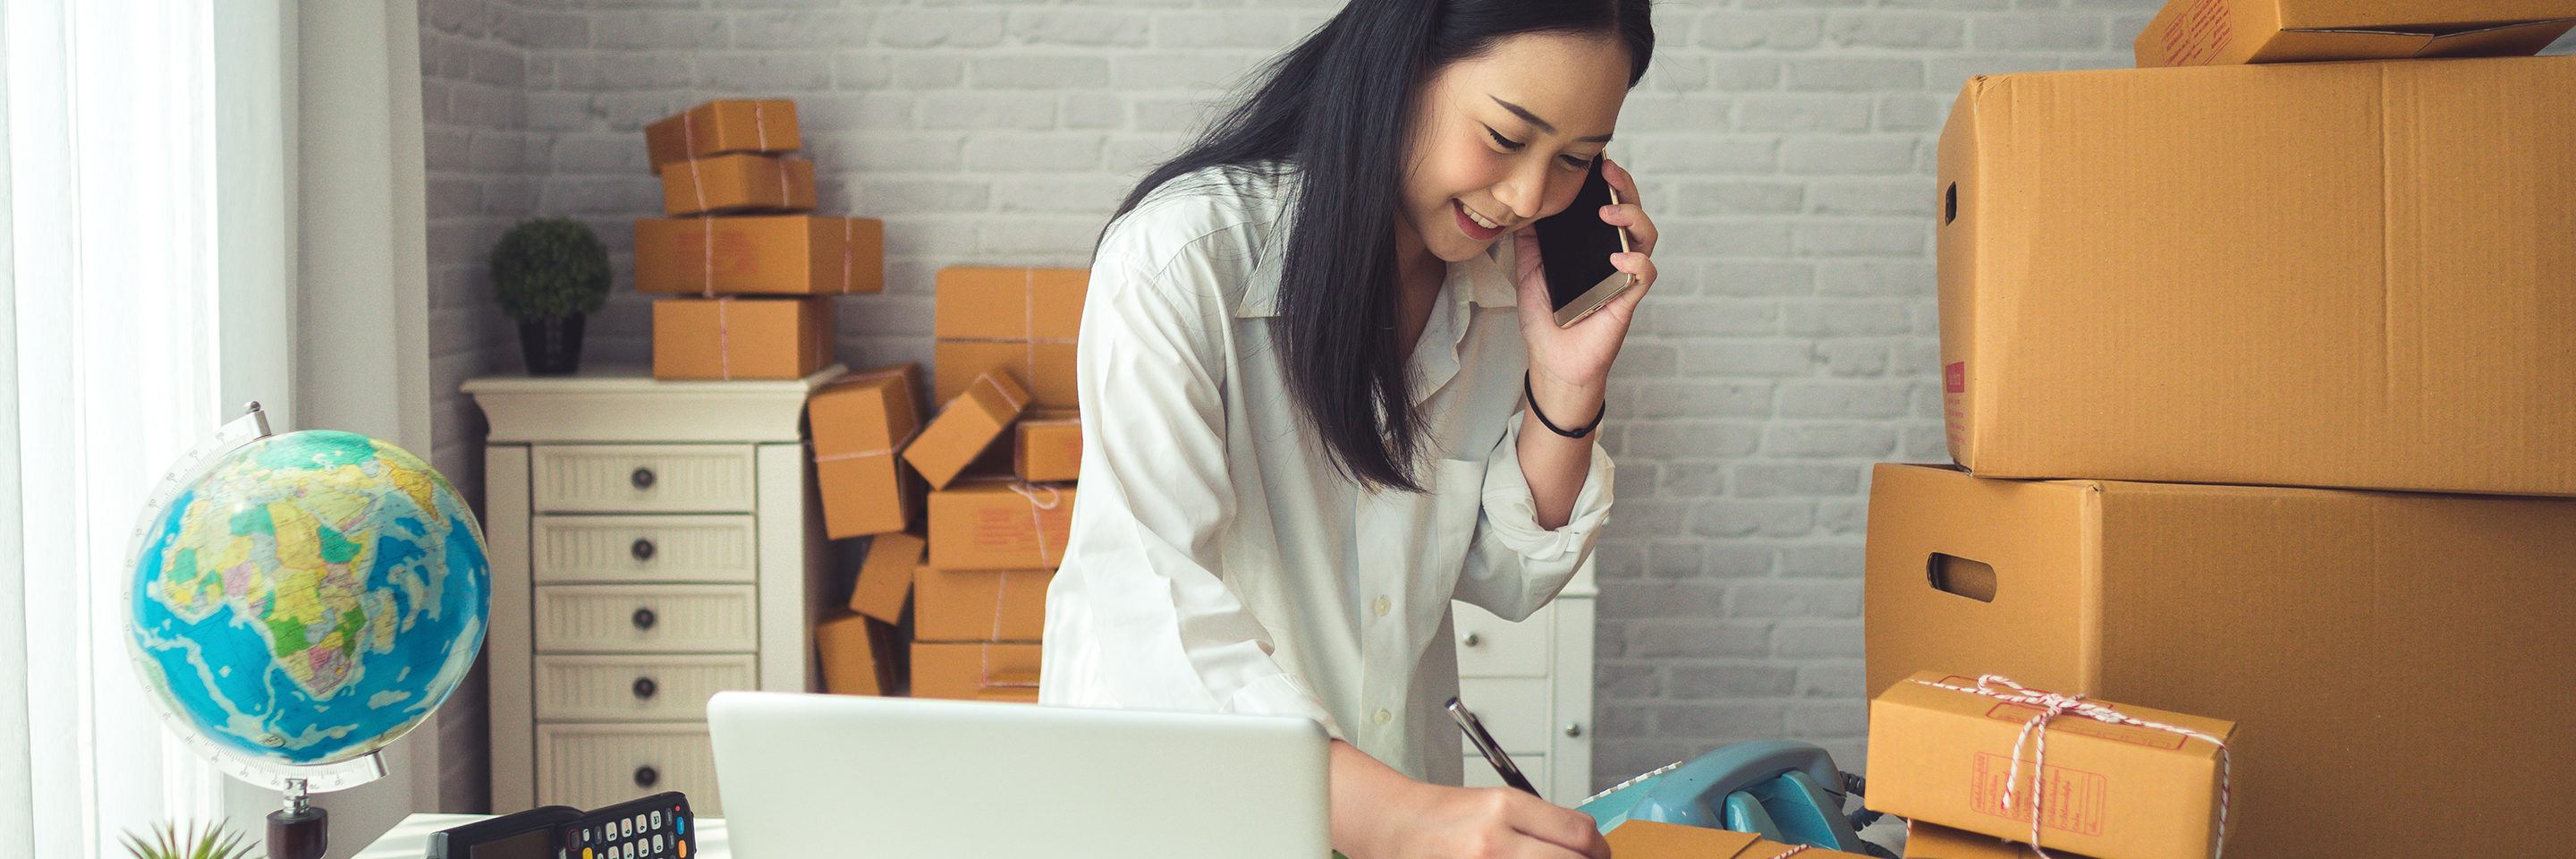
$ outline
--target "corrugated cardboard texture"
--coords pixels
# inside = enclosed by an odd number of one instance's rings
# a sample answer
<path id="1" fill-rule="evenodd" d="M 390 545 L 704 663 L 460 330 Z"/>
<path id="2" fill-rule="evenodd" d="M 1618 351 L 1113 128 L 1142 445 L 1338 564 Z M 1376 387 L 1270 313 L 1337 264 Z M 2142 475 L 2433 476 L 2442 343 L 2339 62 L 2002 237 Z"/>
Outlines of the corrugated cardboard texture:
<path id="1" fill-rule="evenodd" d="M 1029 485 L 1010 480 L 972 479 L 931 494 L 929 502 L 929 565 L 946 570 L 997 569 L 1001 570 L 1054 569 L 1063 561 L 1077 489 L 1068 485 Z"/>
<path id="2" fill-rule="evenodd" d="M 1038 679 L 1042 649 L 1040 644 L 943 643 L 915 642 L 911 648 L 912 697 L 963 700 L 1033 700 Z"/>
<path id="3" fill-rule="evenodd" d="M 946 488 L 1011 426 L 1027 407 L 1028 393 L 1002 372 L 982 374 L 977 383 L 950 401 L 903 451 L 903 458 L 935 489 Z"/>
<path id="4" fill-rule="evenodd" d="M 1792 845 L 1769 841 L 1750 834 L 1723 830 L 1644 821 L 1628 821 L 1603 836 L 1614 856 L 1620 859 L 1773 859 L 1797 848 Z M 1859 854 L 1812 848 L 1793 853 L 1795 859 L 1829 859 L 1833 857 L 1859 858 Z"/>
<path id="5" fill-rule="evenodd" d="M 1042 640 L 1047 590 L 1054 572 L 1045 570 L 947 570 L 925 567 L 915 570 L 914 639 L 931 642 L 1033 642 Z"/>
<path id="6" fill-rule="evenodd" d="M 636 220 L 635 281 L 637 291 L 650 294 L 779 295 L 829 295 L 878 293 L 883 285 L 883 224 L 874 218 L 843 218 L 795 214 Z"/>
<path id="7" fill-rule="evenodd" d="M 2038 843 L 2111 859 L 2207 859 L 2216 844 L 2220 811 L 2220 746 L 2214 742 L 2149 728 L 2103 722 L 2068 713 L 2045 725 L 2045 765 L 2018 743 L 2041 709 L 1947 688 L 1978 689 L 1977 678 L 1924 672 L 1891 684 L 1871 701 L 1867 806 L 1899 817 L 2028 841 L 2034 809 L 2044 823 Z M 2099 698 L 2093 702 L 2136 720 L 2174 726 L 2227 742 L 2235 729 L 2231 723 Z M 2017 752 L 2020 756 L 2020 781 L 2012 781 Z"/>
<path id="8" fill-rule="evenodd" d="M 2170 0 L 2133 43 L 2139 67 L 2347 60 L 2532 55 L 2547 46 L 2576 22 L 2576 5 L 2563 0 Z"/>
<path id="9" fill-rule="evenodd" d="M 2038 854 L 2027 845 L 1977 833 L 1971 833 L 1919 821 L 1910 821 L 1908 827 L 1904 859 L 2039 859 Z M 2089 859 L 2052 846 L 2048 854 L 2057 859 Z"/>
<path id="10" fill-rule="evenodd" d="M 1052 410 L 1027 415 L 1016 425 L 1015 471 L 1022 480 L 1033 482 L 1056 482 L 1078 480 L 1082 447 L 1079 415 Z"/>
<path id="11" fill-rule="evenodd" d="M 918 494 L 897 461 L 900 447 L 918 427 L 916 396 L 919 374 L 917 366 L 910 363 L 856 372 L 820 389 L 808 398 L 807 409 L 826 535 L 835 539 L 905 530 L 916 514 Z"/>
<path id="12" fill-rule="evenodd" d="M 828 304 L 822 299 L 708 299 L 682 298 L 656 300 L 653 309 L 653 376 L 658 379 L 798 379 L 818 371 L 833 360 L 832 318 Z"/>
<path id="13" fill-rule="evenodd" d="M 886 693 L 892 676 L 893 638 L 890 629 L 862 615 L 844 613 L 819 621 L 814 628 L 824 691 L 832 694 L 881 695 Z"/>
<path id="14" fill-rule="evenodd" d="M 926 557 L 927 545 L 923 538 L 907 533 L 879 534 L 872 539 L 856 579 L 849 605 L 851 610 L 891 624 L 899 622 L 912 587 L 915 573 Z"/>
<path id="15" fill-rule="evenodd" d="M 682 161 L 661 174 L 665 214 L 675 216 L 752 211 L 809 211 L 816 206 L 813 162 L 798 158 L 747 153 L 736 153 Z"/>
<path id="16" fill-rule="evenodd" d="M 1030 342 L 938 340 L 933 345 L 933 399 L 943 401 L 963 392 L 979 374 L 996 370 L 1005 371 L 1030 390 L 1033 408 L 1068 409 L 1078 408 L 1076 344 L 1071 342 Z"/>
<path id="17" fill-rule="evenodd" d="M 1941 338 L 1953 456 L 1990 477 L 2060 477 L 2576 496 L 2576 200 L 2576 56 L 2064 72 L 1974 78 L 1960 96 L 1939 146 L 1943 224 L 1939 229 Z"/>
<path id="18" fill-rule="evenodd" d="M 787 152 L 802 148 L 795 106 L 792 100 L 776 99 L 772 100 L 723 100 L 707 102 L 648 125 L 645 130 L 649 159 L 657 175 L 673 162 L 731 152 Z"/>
<path id="19" fill-rule="evenodd" d="M 1868 518 L 1866 612 L 1867 681 L 1873 693 L 1916 671 L 2005 674 L 2027 684 L 2231 720 L 2240 725 L 2229 857 L 2513 855 L 2532 844 L 2528 821 L 2576 819 L 2576 792 L 2516 788 L 2527 775 L 2576 772 L 2576 751 L 2559 720 L 2532 715 L 2576 711 L 2576 641 L 2563 633 L 2576 596 L 2576 501 L 2093 481 L 2028 482 L 1979 479 L 1951 469 L 1883 464 L 1875 470 Z M 1987 590 L 1990 602 L 1935 588 L 1945 578 L 1958 590 Z"/>
<path id="20" fill-rule="evenodd" d="M 952 267 L 939 270 L 935 281 L 934 335 L 937 339 L 1072 341 L 1077 337 L 1089 273 L 1087 269 Z"/>

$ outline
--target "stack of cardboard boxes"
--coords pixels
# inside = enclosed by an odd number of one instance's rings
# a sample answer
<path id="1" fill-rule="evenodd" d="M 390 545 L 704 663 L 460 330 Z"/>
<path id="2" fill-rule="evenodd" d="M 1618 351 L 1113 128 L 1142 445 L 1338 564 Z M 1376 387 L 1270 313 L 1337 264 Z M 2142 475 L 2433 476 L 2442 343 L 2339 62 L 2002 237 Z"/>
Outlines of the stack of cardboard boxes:
<path id="1" fill-rule="evenodd" d="M 653 317 L 654 377 L 665 379 L 795 379 L 814 373 L 834 360 L 834 328 L 829 296 L 880 292 L 883 278 L 881 220 L 811 215 L 817 203 L 812 162 L 788 155 L 801 146 L 794 103 L 786 100 L 724 100 L 708 102 L 647 126 L 649 161 L 662 180 L 665 216 L 635 221 L 635 285 L 641 293 L 676 296 L 655 301 Z"/>
<path id="2" fill-rule="evenodd" d="M 2576 747 L 2552 715 L 2576 706 L 2576 639 L 2563 628 L 2576 594 L 2576 276 L 2576 57 L 2520 57 L 2061 72 L 1977 77 L 1962 92 L 1940 141 L 1939 270 L 1946 417 L 1957 468 L 1881 465 L 1874 475 L 1867 546 L 1867 680 L 1874 694 L 1871 806 L 1917 818 L 1911 856 L 1939 859 L 2024 855 L 2031 811 L 1997 805 L 2013 732 L 1979 743 L 1892 717 L 1890 707 L 1921 709 L 1924 679 L 1958 685 L 1992 672 L 2035 687 L 2227 720 L 2232 781 L 2203 765 L 2126 788 L 2071 758 L 2023 769 L 2022 796 L 2043 778 L 2045 846 L 2116 859 L 2211 856 L 2214 814 L 2102 812 L 2121 791 L 2187 792 L 2225 811 L 2228 857 L 2528 855 L 2550 821 L 2576 818 L 2576 793 L 2537 786 L 2576 770 Z M 2566 2 L 2349 3 L 2332 0 L 2175 0 L 2138 41 L 2141 66 L 2395 56 L 2545 45 L 2576 17 Z M 1970 698 L 1971 719 L 2022 721 L 2032 712 Z M 1961 810 L 1927 813 L 1901 796 L 1947 790 Z M 2200 743 L 2155 731 L 2126 760 Z M 2054 723 L 2050 743 L 2107 728 L 2071 716 Z M 2120 839 L 2179 821 L 2198 839 Z"/>
<path id="3" fill-rule="evenodd" d="M 936 288 L 934 397 L 943 404 L 928 421 L 916 421 L 913 401 L 919 376 L 910 365 L 862 372 L 818 392 L 809 404 L 827 527 L 834 538 L 874 534 L 851 594 L 851 614 L 826 621 L 818 634 L 830 692 L 885 694 L 906 688 L 915 697 L 1034 702 L 1047 587 L 1067 545 L 1080 459 L 1080 426 L 1073 393 L 1073 344 L 1089 274 L 1080 269 L 950 268 L 939 273 Z M 858 430 L 827 433 L 826 423 Z M 911 527 L 926 512 L 926 529 Z"/>

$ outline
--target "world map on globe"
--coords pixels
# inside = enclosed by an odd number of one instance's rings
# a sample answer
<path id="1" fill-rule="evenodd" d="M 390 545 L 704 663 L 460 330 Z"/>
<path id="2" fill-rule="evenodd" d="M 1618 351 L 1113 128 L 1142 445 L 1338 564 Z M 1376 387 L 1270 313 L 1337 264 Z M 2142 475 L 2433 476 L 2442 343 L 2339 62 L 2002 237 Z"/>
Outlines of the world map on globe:
<path id="1" fill-rule="evenodd" d="M 223 455 L 176 496 L 143 536 L 130 593 L 129 643 L 143 681 L 175 721 L 222 750 L 253 762 L 299 766 L 333 764 L 382 748 L 425 719 L 456 688 L 479 652 L 488 615 L 489 571 L 479 524 L 450 484 L 426 463 L 397 446 L 356 433 L 303 431 L 261 438 Z"/>

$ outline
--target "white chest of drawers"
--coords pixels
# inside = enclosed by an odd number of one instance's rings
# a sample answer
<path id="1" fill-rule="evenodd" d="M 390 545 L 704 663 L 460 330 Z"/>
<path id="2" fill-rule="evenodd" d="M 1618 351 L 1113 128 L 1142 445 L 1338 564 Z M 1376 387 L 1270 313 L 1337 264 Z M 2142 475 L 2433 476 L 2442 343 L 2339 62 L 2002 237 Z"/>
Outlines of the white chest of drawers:
<path id="1" fill-rule="evenodd" d="M 1462 699 L 1547 800 L 1570 806 L 1590 795 L 1596 587 L 1588 564 L 1554 602 L 1520 623 L 1510 623 L 1467 603 L 1453 603 Z M 1501 781 L 1490 765 L 1461 737 L 1468 786 L 1501 786 Z"/>
<path id="2" fill-rule="evenodd" d="M 700 815 L 721 815 L 704 720 L 706 698 L 726 689 L 807 691 L 816 685 L 810 635 L 829 578 L 800 424 L 806 394 L 844 371 L 838 365 L 799 381 L 656 382 L 643 367 L 602 367 L 573 378 L 485 377 L 464 385 L 488 417 L 484 520 L 494 582 L 488 653 L 494 813 L 506 813 L 544 804 L 596 807 L 658 790 L 684 790 Z"/>

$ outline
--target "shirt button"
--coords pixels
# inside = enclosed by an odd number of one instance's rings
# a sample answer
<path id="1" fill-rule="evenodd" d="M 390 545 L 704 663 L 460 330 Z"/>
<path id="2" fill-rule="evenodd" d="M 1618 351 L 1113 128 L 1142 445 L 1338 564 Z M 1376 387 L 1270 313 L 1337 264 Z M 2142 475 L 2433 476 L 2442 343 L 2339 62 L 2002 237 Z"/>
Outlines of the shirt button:
<path id="1" fill-rule="evenodd" d="M 1382 725 L 1391 722 L 1391 712 L 1385 709 L 1380 709 L 1375 712 L 1373 719 L 1376 723 Z"/>
<path id="2" fill-rule="evenodd" d="M 1380 596 L 1373 602 L 1373 609 L 1375 614 L 1382 617 L 1389 613 L 1391 606 L 1390 600 L 1384 596 Z"/>

